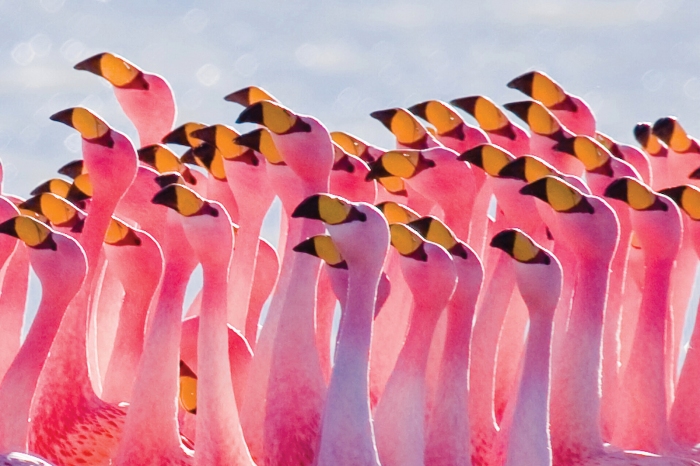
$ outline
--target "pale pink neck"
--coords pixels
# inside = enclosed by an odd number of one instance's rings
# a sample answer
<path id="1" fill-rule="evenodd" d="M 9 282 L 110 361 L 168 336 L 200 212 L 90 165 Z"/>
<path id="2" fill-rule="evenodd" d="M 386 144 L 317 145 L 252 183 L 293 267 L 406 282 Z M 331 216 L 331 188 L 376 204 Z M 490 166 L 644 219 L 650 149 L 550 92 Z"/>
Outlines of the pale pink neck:
<path id="1" fill-rule="evenodd" d="M 18 245 L 5 267 L 2 279 L 2 290 L 0 294 L 0 309 L 4 309 L 0 314 L 0 371 L 0 379 L 1 381 L 20 348 L 20 342 L 26 298 L 28 289 L 29 263 L 29 256 L 28 249 L 23 243 Z"/>
<path id="2" fill-rule="evenodd" d="M 198 342 L 198 358 L 197 429 L 198 434 L 195 458 L 197 464 L 253 464 L 242 433 L 234 395 L 228 358 L 227 310 L 226 300 L 229 260 L 202 258 L 203 270 L 202 306 L 200 314 Z M 230 259 L 231 251 L 220 251 L 221 255 Z"/>
<path id="3" fill-rule="evenodd" d="M 175 104 L 171 89 L 163 79 L 154 75 L 143 73 L 144 78 L 149 85 L 149 90 L 122 89 L 114 87 L 115 96 L 119 102 L 121 107 L 137 129 L 141 147 L 158 143 L 171 130 L 176 114 Z"/>
<path id="4" fill-rule="evenodd" d="M 133 400 L 130 405 L 124 430 L 124 436 L 120 444 L 119 456 L 128 455 L 137 450 L 146 443 L 149 447 L 146 451 L 152 451 L 154 448 L 173 451 L 180 448 L 180 440 L 177 421 L 178 407 L 177 401 L 179 386 L 179 351 L 181 327 L 181 315 L 186 287 L 191 271 L 190 265 L 178 260 L 179 254 L 173 250 L 176 246 L 170 245 L 170 252 L 164 244 L 166 261 L 161 289 L 150 329 L 145 340 L 143 354 L 133 386 Z M 166 239 L 166 243 L 172 243 L 172 239 Z"/>
<path id="5" fill-rule="evenodd" d="M 515 283 L 515 278 L 510 258 L 499 251 L 493 271 L 493 275 L 487 280 L 487 287 L 483 292 L 476 313 L 476 318 L 472 334 L 470 357 L 470 388 L 469 407 L 473 431 L 493 431 L 497 430 L 493 404 L 495 385 L 495 363 L 501 329 L 507 308 Z"/>
<path id="6" fill-rule="evenodd" d="M 3 406 L 3 414 L 0 418 L 0 451 L 26 451 L 27 443 L 27 436 L 29 425 L 27 421 L 30 416 L 31 401 L 35 392 L 38 380 L 50 349 L 60 325 L 65 311 L 73 296 L 66 296 L 62 289 L 55 287 L 60 283 L 56 281 L 52 283 L 48 281 L 43 284 L 42 298 L 36 316 L 24 342 L 2 381 L 0 385 L 0 406 Z"/>
<path id="7" fill-rule="evenodd" d="M 601 365 L 600 361 L 603 317 L 609 273 L 608 263 L 604 261 L 585 260 L 579 262 L 579 272 L 574 293 L 566 338 L 562 343 L 562 350 L 554 364 L 552 387 L 551 417 L 552 444 L 555 458 L 566 451 L 600 453 L 603 446 L 599 424 L 600 408 L 600 394 L 599 383 L 601 372 Z"/>
<path id="8" fill-rule="evenodd" d="M 551 465 L 551 450 L 549 434 L 549 390 L 551 347 L 552 322 L 551 318 L 543 318 L 531 315 L 522 369 L 522 377 L 520 381 L 515 408 L 508 437 L 506 464 L 514 464 Z"/>
<path id="9" fill-rule="evenodd" d="M 409 330 L 405 342 L 398 359 L 395 370 L 406 374 L 419 375 L 425 374 L 428 356 L 428 352 L 435 328 L 440 315 L 440 309 L 436 309 L 430 302 L 414 302 Z"/>
<path id="10" fill-rule="evenodd" d="M 370 410 L 369 393 L 369 358 L 374 307 L 379 279 L 379 269 L 365 270 L 357 264 L 350 267 L 347 300 L 343 309 L 343 315 L 336 348 L 335 363 L 328 391 L 323 417 L 319 455 L 319 461 L 335 460 L 348 465 L 355 459 L 361 458 L 374 464 L 378 463 Z M 343 451 L 344 446 L 348 444 L 347 439 L 352 439 L 351 451 Z"/>
<path id="11" fill-rule="evenodd" d="M 615 432 L 615 440 L 624 448 L 642 449 L 646 451 L 659 452 L 665 445 L 668 439 L 666 416 L 667 412 L 667 403 L 665 381 L 665 332 L 666 320 L 669 315 L 669 295 L 670 277 L 673 266 L 673 260 L 662 260 L 647 256 L 645 262 L 645 275 L 640 309 L 630 358 L 622 378 L 621 397 L 624 397 L 621 417 Z"/>
<path id="12" fill-rule="evenodd" d="M 119 321 L 112 354 L 106 373 L 101 397 L 106 400 L 118 402 L 132 400 L 131 394 L 133 382 L 135 378 L 139 361 L 143 352 L 144 336 L 144 328 L 147 314 L 154 289 L 141 287 L 141 288 L 125 290 L 124 300 L 119 312 Z"/>
<path id="13" fill-rule="evenodd" d="M 228 297 L 228 320 L 235 328 L 244 330 L 249 306 L 259 242 L 259 235 L 263 218 L 258 215 L 252 215 L 242 219 L 242 225 L 236 234 L 236 242 L 233 254 L 232 264 L 230 270 Z"/>

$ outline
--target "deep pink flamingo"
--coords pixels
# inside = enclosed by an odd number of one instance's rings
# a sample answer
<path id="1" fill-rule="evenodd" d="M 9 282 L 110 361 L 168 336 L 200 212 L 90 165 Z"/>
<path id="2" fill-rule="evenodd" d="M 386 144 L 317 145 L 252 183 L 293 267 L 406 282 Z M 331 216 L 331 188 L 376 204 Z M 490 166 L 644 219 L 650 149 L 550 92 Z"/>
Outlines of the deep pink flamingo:
<path id="1" fill-rule="evenodd" d="M 0 419 L 0 451 L 5 452 L 12 451 L 27 452 L 28 441 L 30 410 L 37 383 L 53 341 L 67 307 L 83 284 L 87 270 L 87 264 L 83 250 L 75 240 L 64 234 L 52 230 L 45 225 L 30 217 L 21 216 L 7 220 L 0 225 L 0 232 L 20 239 L 28 246 L 30 262 L 42 285 L 42 298 L 34 321 L 23 344 L 8 370 L 0 386 L 0 402 L 4 408 L 3 415 Z"/>
<path id="2" fill-rule="evenodd" d="M 439 357 L 431 394 L 431 373 L 428 365 L 427 379 L 428 387 L 425 458 L 427 465 L 456 464 L 469 464 L 471 455 L 470 448 L 469 417 L 467 404 L 469 347 L 473 317 L 477 298 L 483 279 L 483 267 L 477 255 L 466 243 L 461 242 L 448 227 L 435 217 L 424 217 L 406 224 L 428 240 L 442 245 L 452 256 L 458 276 L 457 286 L 446 308 L 446 321 L 444 337 L 439 338 L 437 331 L 433 336 L 429 357 Z M 437 341 L 443 344 L 443 348 L 433 353 Z"/>
<path id="3" fill-rule="evenodd" d="M 79 131 L 83 140 L 83 153 L 87 169 L 93 179 L 93 198 L 80 241 L 86 253 L 88 265 L 87 277 L 73 304 L 67 310 L 52 346 L 52 358 L 48 359 L 38 383 L 32 410 L 32 427 L 30 433 L 30 448 L 53 461 L 70 463 L 85 461 L 85 451 L 89 451 L 91 459 L 111 458 L 121 433 L 125 413 L 123 408 L 105 403 L 98 398 L 92 387 L 87 366 L 87 329 L 90 298 L 98 268 L 100 249 L 114 209 L 136 175 L 137 157 L 131 141 L 124 135 L 111 128 L 98 117 L 86 109 L 78 107 L 60 112 L 52 116 L 53 120 L 65 123 Z M 77 439 L 76 432 L 82 432 L 86 438 Z"/>

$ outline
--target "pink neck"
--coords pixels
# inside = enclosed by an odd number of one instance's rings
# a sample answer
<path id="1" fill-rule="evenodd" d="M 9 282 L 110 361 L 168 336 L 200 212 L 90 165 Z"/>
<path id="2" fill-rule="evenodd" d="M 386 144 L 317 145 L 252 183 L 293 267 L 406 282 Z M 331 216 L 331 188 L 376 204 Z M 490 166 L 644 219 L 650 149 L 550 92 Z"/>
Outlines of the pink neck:
<path id="1" fill-rule="evenodd" d="M 609 269 L 608 264 L 603 261 L 581 260 L 578 267 L 579 273 L 573 299 L 566 339 L 562 343 L 562 351 L 554 365 L 552 386 L 551 419 L 552 444 L 555 458 L 570 451 L 579 452 L 602 452 L 603 445 L 599 426 L 600 404 L 600 394 L 599 385 L 601 366 L 600 362 L 603 316 L 608 282 Z"/>
<path id="2" fill-rule="evenodd" d="M 139 361 L 143 351 L 145 322 L 152 296 L 153 290 L 140 288 L 135 290 L 125 290 L 125 297 L 119 313 L 119 321 L 113 350 L 106 373 L 101 397 L 106 400 L 113 400 L 117 402 L 132 400 L 131 394 L 133 382 L 135 378 Z"/>
<path id="3" fill-rule="evenodd" d="M 486 280 L 487 286 L 483 292 L 478 305 L 472 337 L 469 369 L 470 373 L 470 388 L 469 407 L 473 431 L 497 431 L 493 405 L 495 377 L 495 364 L 499 338 L 502 325 L 515 282 L 515 278 L 510 258 L 499 251 L 492 277 Z"/>
<path id="4" fill-rule="evenodd" d="M 120 444 L 119 456 L 131 454 L 140 450 L 142 445 L 149 445 L 144 451 L 151 452 L 155 449 L 172 451 L 181 447 L 177 421 L 178 409 L 179 371 L 179 351 L 181 327 L 181 315 L 186 287 L 191 271 L 190 265 L 177 260 L 179 254 L 173 250 L 176 246 L 166 243 L 165 248 L 170 247 L 170 251 L 165 250 L 166 264 L 160 293 L 150 329 L 145 340 L 143 354 L 133 386 L 133 400 L 129 408 L 123 438 Z M 172 239 L 165 239 L 167 243 L 172 243 Z"/>
<path id="5" fill-rule="evenodd" d="M 220 254 L 229 260 L 206 258 L 202 259 L 203 273 L 202 306 L 200 316 L 198 340 L 198 355 L 197 432 L 207 435 L 198 435 L 195 456 L 197 464 L 253 464 L 242 433 L 233 389 L 228 354 L 227 311 L 226 300 L 228 272 L 231 252 L 229 248 L 228 255 L 224 249 Z"/>
<path id="6" fill-rule="evenodd" d="M 551 465 L 552 458 L 549 434 L 549 392 L 552 322 L 550 318 L 543 318 L 531 316 L 522 369 L 522 374 L 508 439 L 506 464 L 528 464 Z M 511 463 L 516 458 L 520 461 Z"/>
<path id="7" fill-rule="evenodd" d="M 72 297 L 64 295 L 61 290 L 54 287 L 54 283 L 43 283 L 44 290 L 36 316 L 23 344 L 0 385 L 0 404 L 3 408 L 3 415 L 0 419 L 0 451 L 26 451 L 27 445 L 27 435 L 29 427 L 27 420 L 30 416 L 30 408 L 38 380 L 50 349 L 60 325 L 61 320 Z"/>
<path id="8" fill-rule="evenodd" d="M 646 451 L 659 452 L 667 442 L 667 408 L 665 382 L 665 330 L 666 320 L 669 314 L 669 295 L 670 277 L 673 266 L 673 260 L 664 260 L 647 257 L 645 261 L 645 274 L 641 305 L 630 358 L 622 378 L 621 395 L 623 402 L 621 418 L 615 432 L 615 439 L 624 448 L 642 449 Z"/>
<path id="9" fill-rule="evenodd" d="M 235 328 L 244 330 L 249 306 L 259 242 L 259 235 L 263 218 L 256 215 L 242 221 L 242 226 L 238 231 L 230 271 L 228 297 L 228 320 Z"/>
<path id="10" fill-rule="evenodd" d="M 24 312 L 29 280 L 29 256 L 28 249 L 23 243 L 18 245 L 5 267 L 2 279 L 2 290 L 0 294 L 0 309 L 4 309 L 0 314 L 0 327 L 1 331 L 0 342 L 0 379 L 1 381 L 20 348 L 20 338 L 22 329 Z"/>

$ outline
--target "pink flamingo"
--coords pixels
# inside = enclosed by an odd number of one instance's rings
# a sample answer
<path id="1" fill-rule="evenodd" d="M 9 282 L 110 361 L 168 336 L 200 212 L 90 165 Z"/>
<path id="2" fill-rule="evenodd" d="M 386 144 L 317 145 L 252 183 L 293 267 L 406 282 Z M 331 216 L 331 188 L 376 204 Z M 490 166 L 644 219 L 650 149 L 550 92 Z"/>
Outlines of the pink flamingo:
<path id="1" fill-rule="evenodd" d="M 335 361 L 322 418 L 317 459 L 317 464 L 358 465 L 380 465 L 375 443 L 370 410 L 368 378 L 370 345 L 377 294 L 382 269 L 389 245 L 389 228 L 386 220 L 376 208 L 365 203 L 351 204 L 341 198 L 320 194 L 306 199 L 298 206 L 292 215 L 323 220 L 327 225 L 332 237 L 347 265 L 349 273 L 346 299 L 336 349 Z M 368 241 L 358 242 L 357 237 L 361 234 Z"/>
<path id="2" fill-rule="evenodd" d="M 560 123 L 556 117 L 543 105 L 536 101 L 522 101 L 504 104 L 504 107 L 515 114 L 527 123 L 532 133 L 530 140 L 529 152 L 545 160 L 566 174 L 580 176 L 583 172 L 583 166 L 578 160 L 565 157 L 553 149 L 554 145 L 563 140 L 573 137 L 575 134 Z"/>
<path id="3" fill-rule="evenodd" d="M 326 387 L 315 342 L 314 322 L 316 287 L 320 265 L 316 258 L 292 254 L 292 248 L 306 237 L 320 233 L 318 224 L 305 220 L 290 220 L 290 229 L 284 244 L 283 262 L 276 292 L 273 296 L 266 324 L 263 329 L 254 360 L 249 385 L 254 393 L 254 410 L 248 411 L 243 407 L 242 420 L 257 418 L 264 412 L 263 441 L 266 461 L 276 464 L 306 464 L 313 461 Z M 274 144 L 286 165 L 267 164 L 268 173 L 286 212 L 291 213 L 303 198 L 318 192 L 327 192 L 333 157 L 332 143 L 327 129 L 313 117 L 298 115 L 279 104 L 268 101 L 262 101 L 249 106 L 242 112 L 237 121 L 261 124 L 270 130 Z M 243 424 L 254 458 L 262 458 L 259 426 L 249 433 Z M 256 360 L 261 353 L 261 343 L 266 345 L 258 364 Z M 248 404 L 250 389 L 244 398 Z M 292 277 L 298 283 L 292 287 Z M 265 330 L 269 325 L 270 331 L 265 336 Z"/>
<path id="4" fill-rule="evenodd" d="M 161 76 L 143 71 L 125 59 L 112 53 L 106 52 L 94 56 L 82 61 L 74 66 L 75 69 L 88 71 L 102 77 L 112 84 L 116 98 L 125 113 L 135 126 L 139 134 L 140 146 L 146 146 L 159 143 L 162 137 L 171 130 L 176 117 L 176 108 L 173 92 L 167 81 Z"/>
<path id="5" fill-rule="evenodd" d="M 195 464 L 254 464 L 244 440 L 235 399 L 227 357 L 228 353 L 227 316 L 226 298 L 227 294 L 228 269 L 231 261 L 233 246 L 233 232 L 229 215 L 220 203 L 203 199 L 190 189 L 181 185 L 174 184 L 164 187 L 154 198 L 152 202 L 168 206 L 183 215 L 182 224 L 187 238 L 202 264 L 204 278 L 198 342 L 197 405 L 197 447 L 195 451 Z M 218 247 L 211 248 L 210 238 L 216 238 Z"/>
<path id="6" fill-rule="evenodd" d="M 143 231 L 132 228 L 114 219 L 105 239 L 105 250 L 108 267 L 112 268 L 125 290 L 124 302 L 121 307 L 118 327 L 115 336 L 114 347 L 104 379 L 101 397 L 104 401 L 115 403 L 132 400 L 132 387 L 136 377 L 138 364 L 143 352 L 146 317 L 161 279 L 163 268 L 163 257 L 161 248 L 151 235 Z"/>
<path id="7" fill-rule="evenodd" d="M 619 369 L 622 365 L 620 358 L 619 345 L 620 326 L 623 321 L 622 306 L 625 293 L 630 293 L 625 287 L 629 253 L 628 245 L 631 239 L 632 229 L 628 206 L 623 202 L 616 200 L 610 200 L 610 206 L 614 209 L 620 225 L 620 239 L 611 266 L 616 273 L 611 275 L 604 323 L 602 373 L 602 390 L 601 407 L 604 439 L 610 440 L 617 417 L 616 411 L 618 404 L 616 400 L 619 381 Z M 640 175 L 632 165 L 615 157 L 598 141 L 588 136 L 577 136 L 554 145 L 555 149 L 575 156 L 585 165 L 588 184 L 593 194 L 602 197 L 606 189 L 613 179 L 625 176 L 641 179 Z M 629 316 L 624 316 L 624 324 L 629 325 Z"/>
<path id="8" fill-rule="evenodd" d="M 552 112 L 562 124 L 578 135 L 595 136 L 596 123 L 594 115 L 588 104 L 579 97 L 566 93 L 561 86 L 545 73 L 538 71 L 531 71 L 517 77 L 507 83 L 508 87 L 519 90 L 533 99 L 540 102 Z"/>
<path id="9" fill-rule="evenodd" d="M 83 250 L 75 240 L 64 234 L 54 231 L 31 217 L 19 216 L 7 220 L 0 225 L 0 232 L 22 240 L 28 247 L 30 262 L 42 285 L 42 297 L 37 314 L 24 342 L 0 384 L 0 404 L 4 407 L 3 415 L 0 419 L 0 452 L 15 451 L 26 452 L 30 422 L 30 408 L 39 377 L 60 324 L 67 307 L 79 290 L 86 276 L 87 264 Z"/>
<path id="10" fill-rule="evenodd" d="M 642 300 L 631 356 L 621 380 L 619 402 L 619 416 L 613 436 L 614 444 L 626 449 L 637 449 L 658 453 L 667 451 L 669 438 L 666 420 L 667 412 L 667 359 L 664 353 L 666 347 L 665 336 L 665 326 L 673 320 L 670 311 L 670 276 L 680 247 L 682 226 L 679 209 L 670 199 L 653 193 L 650 189 L 633 178 L 623 177 L 610 184 L 606 191 L 606 196 L 624 201 L 633 209 L 630 214 L 634 230 L 641 244 L 644 255 L 645 270 Z"/>
<path id="11" fill-rule="evenodd" d="M 484 130 L 492 143 L 505 149 L 516 156 L 524 155 L 529 152 L 529 144 L 530 136 L 524 129 L 514 123 L 499 109 L 497 105 L 488 98 L 484 96 L 470 96 L 451 100 L 450 103 L 456 107 L 463 110 L 472 116 L 477 122 L 482 130 Z"/>
<path id="12" fill-rule="evenodd" d="M 596 130 L 595 136 L 595 140 L 599 142 L 614 156 L 628 163 L 634 167 L 641 177 L 641 180 L 648 184 L 651 182 L 652 172 L 649 157 L 641 150 L 633 146 L 615 141 L 609 136 Z"/>
<path id="13" fill-rule="evenodd" d="M 515 267 L 518 287 L 527 305 L 530 317 L 528 333 L 522 368 L 522 373 L 517 394 L 513 401 L 514 405 L 512 417 L 504 429 L 506 449 L 505 458 L 505 465 L 552 465 L 552 460 L 548 413 L 552 325 L 555 309 L 560 296 L 562 280 L 562 269 L 556 257 L 541 247 L 519 229 L 501 231 L 491 241 L 490 245 L 503 250 L 516 261 Z"/>
<path id="14" fill-rule="evenodd" d="M 79 107 L 62 111 L 52 116 L 53 120 L 67 124 L 80 132 L 83 140 L 83 153 L 87 169 L 95 181 L 92 205 L 81 236 L 81 242 L 86 254 L 88 265 L 87 277 L 73 304 L 67 310 L 52 346 L 52 357 L 47 360 L 38 384 L 33 404 L 29 448 L 54 462 L 71 463 L 86 461 L 100 461 L 112 457 L 120 436 L 125 413 L 123 408 L 102 402 L 93 391 L 87 367 L 87 329 L 90 298 L 98 269 L 100 249 L 114 209 L 136 175 L 137 157 L 131 141 L 124 135 L 112 129 L 98 117 L 86 109 Z M 77 438 L 78 431 L 87 438 Z"/>
<path id="15" fill-rule="evenodd" d="M 402 256 L 401 261 L 402 271 L 414 298 L 410 328 L 395 367 L 375 411 L 375 431 L 377 447 L 382 465 L 424 465 L 425 434 L 424 430 L 426 397 L 425 376 L 430 341 L 437 321 L 455 289 L 457 276 L 453 260 L 447 251 L 437 244 L 425 241 L 408 227 L 401 224 L 392 224 L 391 229 L 392 243 Z"/>
<path id="16" fill-rule="evenodd" d="M 674 401 L 668 419 L 670 430 L 673 440 L 685 447 L 692 447 L 700 442 L 700 431 L 698 421 L 698 415 L 700 408 L 696 394 L 697 381 L 700 373 L 700 360 L 697 353 L 700 348 L 700 325 L 696 324 L 692 334 L 683 365 L 677 382 Z M 682 185 L 660 191 L 660 193 L 668 196 L 674 200 L 685 214 L 684 228 L 688 229 L 692 238 L 696 254 L 700 254 L 700 209 L 700 189 L 690 185 Z"/>
<path id="17" fill-rule="evenodd" d="M 560 357 L 553 360 L 550 408 L 551 439 L 554 465 L 691 465 L 693 461 L 661 456 L 635 451 L 620 451 L 603 445 L 600 427 L 600 399 L 599 386 L 603 315 L 611 262 L 618 239 L 619 226 L 613 210 L 600 198 L 585 194 L 570 184 L 557 178 L 548 176 L 528 185 L 520 190 L 524 194 L 534 196 L 546 202 L 554 211 L 553 221 L 547 224 L 556 238 L 578 237 L 571 245 L 579 260 L 578 274 L 566 336 Z"/>
<path id="18" fill-rule="evenodd" d="M 437 352 L 440 358 L 436 372 L 433 393 L 428 392 L 425 457 L 426 464 L 469 464 L 470 460 L 469 418 L 467 398 L 468 386 L 468 367 L 471 330 L 476 301 L 483 279 L 483 268 L 477 255 L 469 246 L 458 240 L 452 231 L 436 217 L 424 217 L 406 224 L 418 232 L 426 239 L 441 245 L 451 253 L 457 273 L 457 286 L 446 308 L 446 327 L 444 337 L 440 340 L 437 333 L 433 335 L 431 349 L 432 353 L 438 339 L 443 345 L 442 351 Z M 431 375 L 428 367 L 428 388 L 430 389 Z"/>

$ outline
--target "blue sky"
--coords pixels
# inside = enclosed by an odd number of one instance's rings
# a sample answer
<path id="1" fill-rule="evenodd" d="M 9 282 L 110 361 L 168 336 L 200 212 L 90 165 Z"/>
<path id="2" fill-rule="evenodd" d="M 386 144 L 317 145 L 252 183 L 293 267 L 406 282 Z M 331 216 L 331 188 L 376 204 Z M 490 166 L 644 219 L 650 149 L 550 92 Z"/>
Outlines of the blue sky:
<path id="1" fill-rule="evenodd" d="M 225 94 L 252 84 L 263 86 L 291 109 L 318 117 L 332 130 L 346 130 L 384 147 L 393 144 L 389 133 L 367 114 L 374 110 L 400 105 L 407 106 L 429 98 L 448 99 L 482 93 L 499 103 L 524 99 L 523 95 L 504 86 L 510 79 L 532 68 L 548 72 L 568 91 L 585 98 L 596 112 L 600 130 L 631 144 L 633 124 L 675 114 L 690 133 L 700 136 L 700 35 L 696 34 L 700 8 L 693 0 L 523 0 L 402 2 L 362 0 L 353 2 L 296 0 L 229 2 L 129 0 L 0 0 L 0 157 L 5 168 L 5 191 L 23 196 L 67 162 L 80 156 L 78 134 L 48 119 L 52 113 L 78 104 L 93 108 L 112 125 L 133 136 L 134 128 L 121 112 L 107 83 L 93 75 L 71 69 L 75 63 L 95 53 L 109 51 L 121 54 L 144 69 L 161 74 L 172 83 L 178 104 L 178 124 L 188 121 L 233 124 L 241 108 L 222 99 Z"/>

